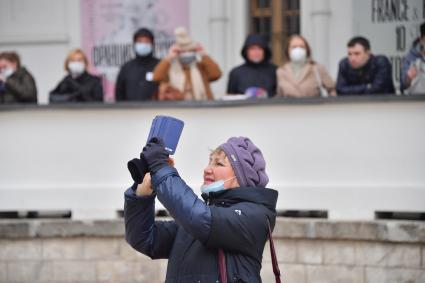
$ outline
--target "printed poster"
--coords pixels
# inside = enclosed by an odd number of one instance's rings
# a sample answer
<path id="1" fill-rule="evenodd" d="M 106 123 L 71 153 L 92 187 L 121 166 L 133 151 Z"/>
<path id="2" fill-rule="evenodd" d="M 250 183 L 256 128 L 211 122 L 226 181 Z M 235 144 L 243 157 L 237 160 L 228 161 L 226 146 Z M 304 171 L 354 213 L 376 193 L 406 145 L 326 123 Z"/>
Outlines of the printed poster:
<path id="1" fill-rule="evenodd" d="M 80 0 L 81 13 L 82 43 L 82 48 L 88 57 L 90 64 L 90 71 L 102 77 L 104 89 L 104 98 L 106 102 L 113 102 L 115 99 L 115 82 L 121 65 L 134 57 L 134 53 L 132 40 L 134 32 L 141 27 L 145 27 L 153 31 L 155 36 L 155 55 L 160 58 L 166 54 L 169 47 L 174 41 L 173 33 L 175 28 L 179 26 L 185 26 L 188 30 L 189 6 L 188 0 Z"/>

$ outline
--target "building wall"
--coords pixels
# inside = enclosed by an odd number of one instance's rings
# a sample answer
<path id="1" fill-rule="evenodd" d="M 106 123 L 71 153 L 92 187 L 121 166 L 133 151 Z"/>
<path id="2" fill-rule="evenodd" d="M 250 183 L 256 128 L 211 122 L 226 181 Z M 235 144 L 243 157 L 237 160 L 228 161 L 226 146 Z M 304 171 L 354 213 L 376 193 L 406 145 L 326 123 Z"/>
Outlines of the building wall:
<path id="1" fill-rule="evenodd" d="M 278 219 L 273 235 L 278 261 L 284 283 L 407 283 L 425 283 L 425 223 L 415 222 L 338 222 Z M 107 282 L 122 283 L 164 282 L 167 260 L 153 261 L 132 249 L 123 239 L 123 221 L 83 222 L 57 221 L 25 222 L 2 222 L 0 224 L 0 283 L 54 283 L 65 282 L 84 283 Z M 268 242 L 266 243 L 261 273 L 263 282 L 274 282 Z"/>

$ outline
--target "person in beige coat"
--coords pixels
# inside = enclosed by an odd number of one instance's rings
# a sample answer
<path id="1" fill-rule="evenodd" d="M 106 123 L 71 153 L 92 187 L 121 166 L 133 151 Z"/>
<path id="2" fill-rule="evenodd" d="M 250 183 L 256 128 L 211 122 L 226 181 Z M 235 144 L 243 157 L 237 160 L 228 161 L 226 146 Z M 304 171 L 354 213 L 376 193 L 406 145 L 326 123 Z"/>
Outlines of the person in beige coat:
<path id="1" fill-rule="evenodd" d="M 163 59 L 159 63 L 155 68 L 153 74 L 153 80 L 157 82 L 161 83 L 158 96 L 158 100 L 213 100 L 214 98 L 209 83 L 218 79 L 221 77 L 221 70 L 211 57 L 206 54 L 202 46 L 198 43 L 193 42 L 183 27 L 180 27 L 175 30 L 176 43 L 170 47 L 168 55 Z M 165 95 L 162 94 L 164 91 Z"/>
<path id="2" fill-rule="evenodd" d="M 277 93 L 277 97 L 319 97 L 336 96 L 335 84 L 326 69 L 321 65 L 312 60 L 310 47 L 307 41 L 301 35 L 294 35 L 289 38 L 285 51 L 286 63 L 279 67 L 277 71 L 277 82 L 278 80 Z"/>

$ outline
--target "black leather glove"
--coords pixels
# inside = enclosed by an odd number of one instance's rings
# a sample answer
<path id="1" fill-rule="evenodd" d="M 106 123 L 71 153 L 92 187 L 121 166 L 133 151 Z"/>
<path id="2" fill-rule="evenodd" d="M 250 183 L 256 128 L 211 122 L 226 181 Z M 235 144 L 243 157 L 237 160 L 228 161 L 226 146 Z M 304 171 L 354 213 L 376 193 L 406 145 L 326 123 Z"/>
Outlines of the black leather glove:
<path id="1" fill-rule="evenodd" d="M 129 161 L 127 164 L 128 169 L 134 182 L 138 184 L 142 183 L 144 178 L 145 174 L 149 172 L 148 167 L 148 165 L 141 153 L 141 158 L 139 159 L 135 158 Z"/>
<path id="2" fill-rule="evenodd" d="M 165 148 L 165 145 L 162 139 L 154 137 L 147 144 L 143 149 L 141 156 L 143 156 L 148 166 L 150 174 L 155 174 L 159 170 L 164 167 L 168 165 L 169 153 Z"/>

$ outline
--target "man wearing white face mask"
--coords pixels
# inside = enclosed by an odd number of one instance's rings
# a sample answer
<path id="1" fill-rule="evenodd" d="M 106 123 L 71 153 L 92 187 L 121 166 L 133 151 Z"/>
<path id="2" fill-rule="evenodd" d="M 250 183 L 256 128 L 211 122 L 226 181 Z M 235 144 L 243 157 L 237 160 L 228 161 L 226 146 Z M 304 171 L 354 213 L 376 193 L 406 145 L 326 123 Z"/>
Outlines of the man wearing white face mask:
<path id="1" fill-rule="evenodd" d="M 185 28 L 180 27 L 175 30 L 176 43 L 171 46 L 169 50 L 169 54 L 158 64 L 154 71 L 153 78 L 156 81 L 161 83 L 159 94 L 159 100 L 213 100 L 214 98 L 209 83 L 218 79 L 221 77 L 221 71 L 219 67 L 205 52 L 201 45 L 192 41 Z M 174 95 L 163 94 L 169 88 L 173 89 Z"/>
<path id="2" fill-rule="evenodd" d="M 313 61 L 311 57 L 311 50 L 309 45 L 303 37 L 299 35 L 294 35 L 289 38 L 288 43 L 285 49 L 285 55 L 287 62 L 277 70 L 277 74 L 278 84 L 277 95 L 287 97 L 316 97 L 320 96 L 324 97 L 331 96 L 336 96 L 335 85 L 329 74 L 323 66 Z"/>
<path id="3" fill-rule="evenodd" d="M 0 103 L 37 103 L 37 91 L 34 78 L 27 70 L 27 69 L 21 66 L 20 59 L 17 53 L 13 52 L 4 52 L 0 54 Z"/>
<path id="4" fill-rule="evenodd" d="M 88 60 L 83 51 L 79 49 L 73 49 L 68 55 L 64 64 L 64 68 L 68 73 L 59 83 L 55 89 L 50 92 L 50 103 L 73 102 L 103 102 L 103 89 L 100 77 L 87 73 Z"/>
<path id="5" fill-rule="evenodd" d="M 159 60 L 154 55 L 154 36 L 152 32 L 145 28 L 141 28 L 134 34 L 133 39 L 135 58 L 124 64 L 121 68 L 117 78 L 115 93 L 116 101 L 145 101 L 154 99 L 159 85 L 153 81 L 153 71 Z"/>

